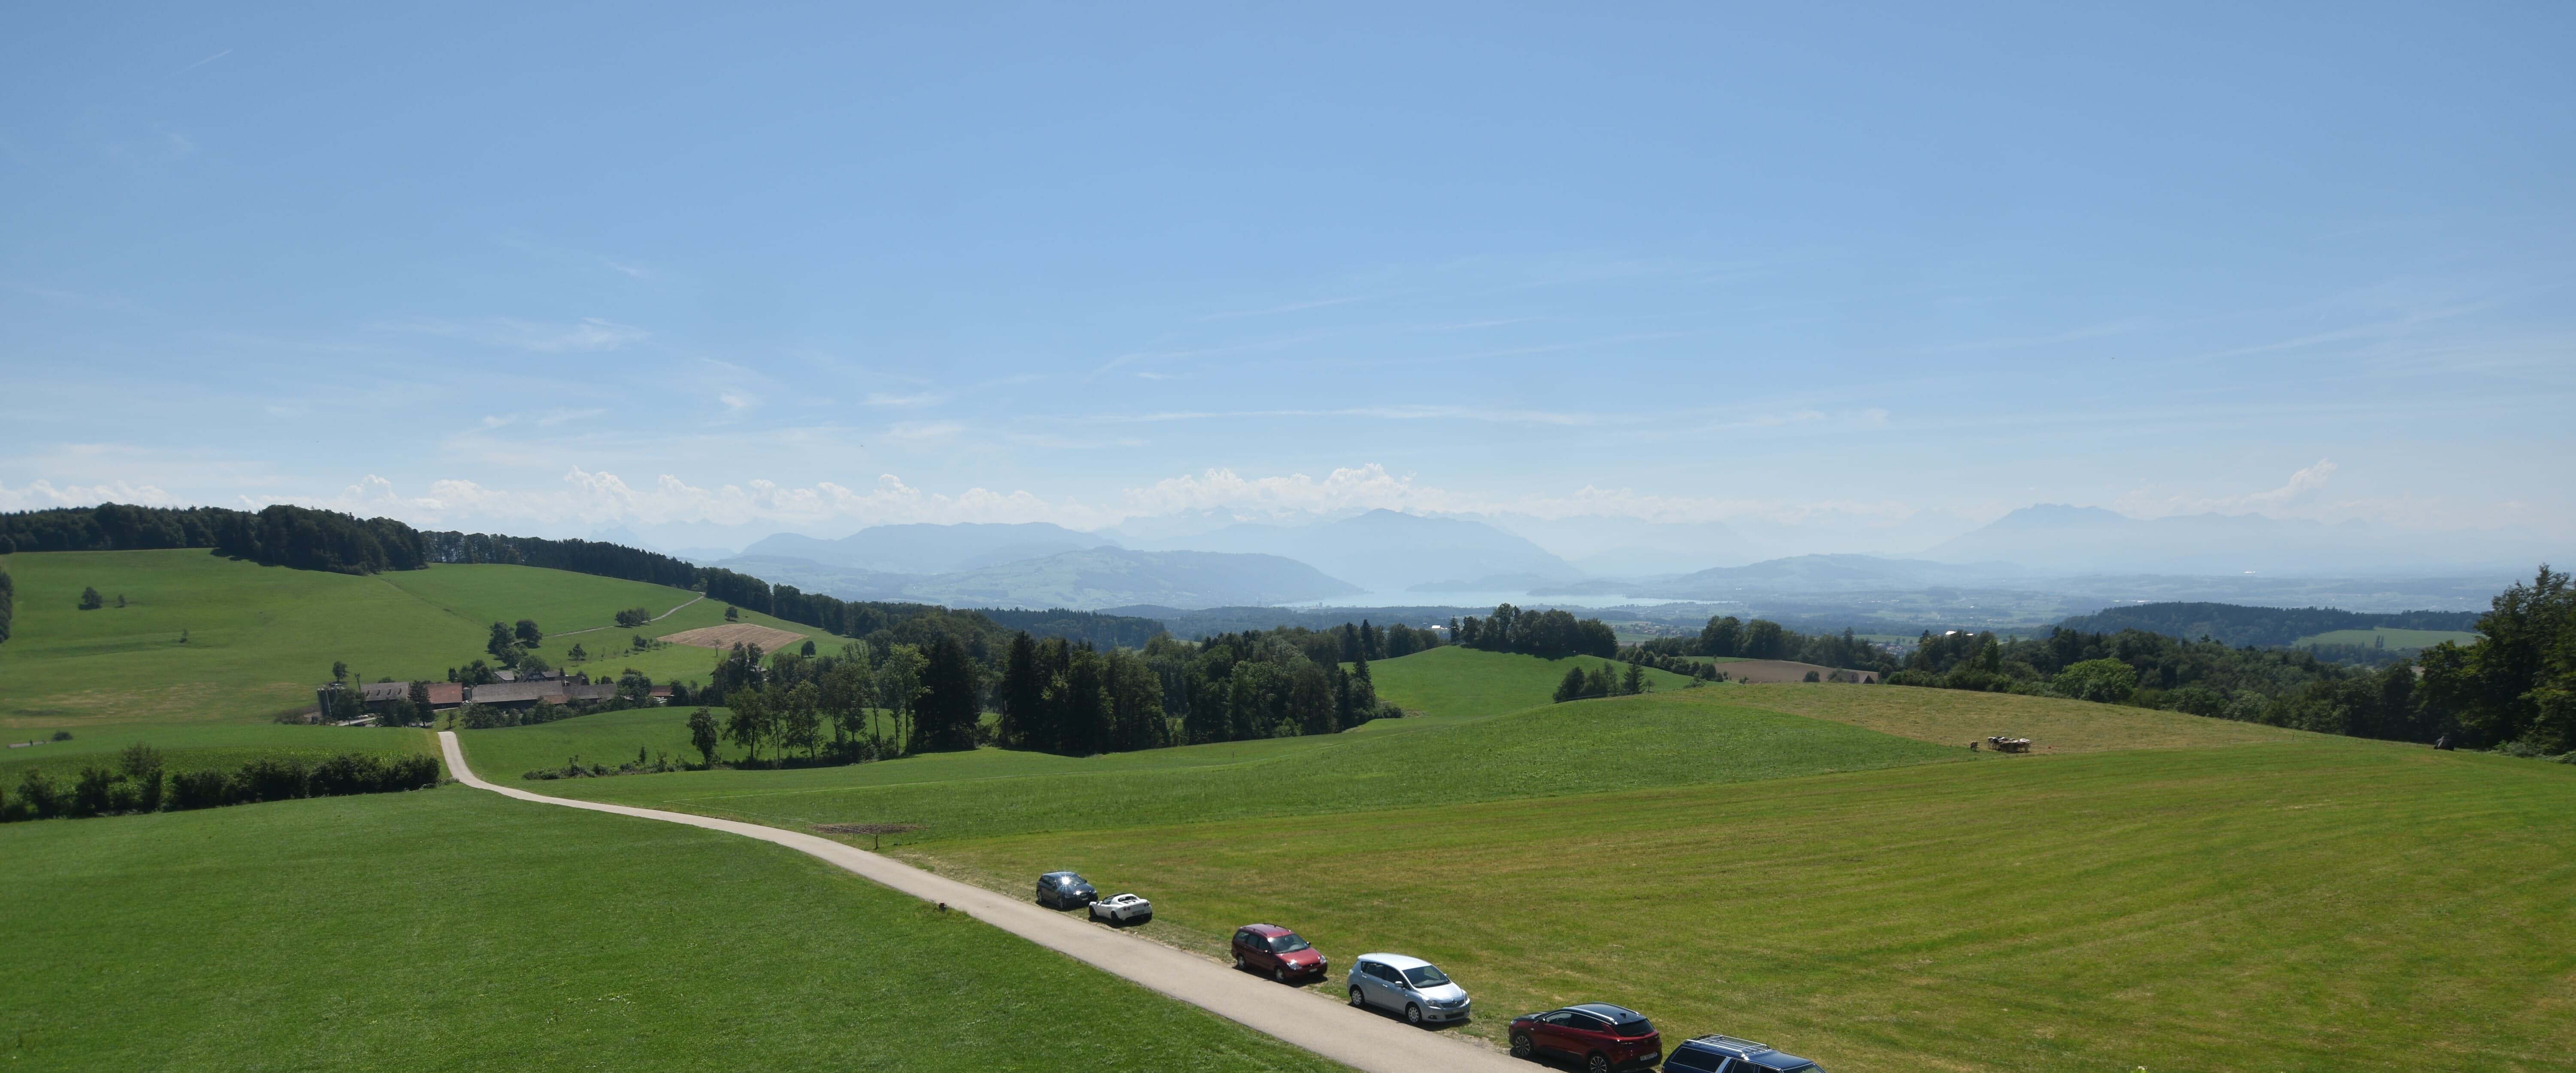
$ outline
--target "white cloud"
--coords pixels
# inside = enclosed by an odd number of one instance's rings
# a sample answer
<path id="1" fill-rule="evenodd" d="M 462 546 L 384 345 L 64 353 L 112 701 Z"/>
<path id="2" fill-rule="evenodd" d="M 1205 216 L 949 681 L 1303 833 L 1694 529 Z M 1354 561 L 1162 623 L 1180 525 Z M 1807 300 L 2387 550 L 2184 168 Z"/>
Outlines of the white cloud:
<path id="1" fill-rule="evenodd" d="M 933 405 L 943 400 L 940 396 L 928 392 L 905 395 L 897 395 L 878 392 L 869 392 L 864 399 L 864 405 L 879 407 L 906 408 L 917 408 Z"/>
<path id="2" fill-rule="evenodd" d="M 2314 493 L 2326 486 L 2340 468 L 2330 460 L 2324 459 L 2296 471 L 2279 487 L 2248 493 L 2217 495 L 2139 487 L 2113 500 L 2113 508 L 2135 517 L 2150 518 L 2175 515 L 2209 513 L 2236 514 L 2295 507 L 2312 503 Z"/>
<path id="3" fill-rule="evenodd" d="M 182 506 L 179 500 L 157 486 L 119 481 L 88 485 L 69 484 L 58 486 L 39 478 L 23 488 L 14 489 L 0 483 L 0 511 L 14 511 L 93 506 L 108 502 L 157 506 Z"/>

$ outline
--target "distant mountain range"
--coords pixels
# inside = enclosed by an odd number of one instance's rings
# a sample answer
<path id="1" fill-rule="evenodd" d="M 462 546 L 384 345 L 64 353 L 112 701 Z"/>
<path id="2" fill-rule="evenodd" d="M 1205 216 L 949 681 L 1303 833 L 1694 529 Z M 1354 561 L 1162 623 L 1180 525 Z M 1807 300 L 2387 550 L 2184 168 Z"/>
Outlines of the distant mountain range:
<path id="1" fill-rule="evenodd" d="M 1338 521 L 1302 526 L 1239 524 L 1196 535 L 1155 542 L 1164 549 L 1277 555 L 1306 563 L 1333 577 L 1359 585 L 1368 591 L 1389 592 L 1504 575 L 1529 575 L 1547 582 L 1583 578 L 1585 572 L 1528 540 L 1479 521 L 1426 517 L 1381 509 Z"/>
<path id="2" fill-rule="evenodd" d="M 778 534 L 756 541 L 740 554 L 745 557 L 801 559 L 827 565 L 884 573 L 931 575 L 946 574 L 1115 544 L 1113 540 L 1047 523 L 996 524 L 961 523 L 957 524 L 902 524 L 871 527 L 835 541 L 794 534 Z"/>
<path id="3" fill-rule="evenodd" d="M 1921 557 L 1951 563 L 2010 562 L 2033 572 L 2199 575 L 2282 573 L 2317 575 L 2404 572 L 2418 574 L 2530 565 L 2557 543 L 2521 531 L 2417 537 L 2364 522 L 2326 523 L 2250 515 L 2201 514 L 2138 520 L 2103 508 L 2044 504 L 2018 509 L 1992 523 L 1929 549 Z"/>
<path id="4" fill-rule="evenodd" d="M 1356 594 L 1363 591 L 1298 562 L 1277 556 L 1183 551 L 1148 552 L 1111 547 L 1093 547 L 938 574 L 911 574 L 834 565 L 784 556 L 742 556 L 718 564 L 777 583 L 847 599 L 913 601 L 959 607 L 1098 609 L 1125 605 L 1150 604 L 1181 608 L 1288 603 Z"/>

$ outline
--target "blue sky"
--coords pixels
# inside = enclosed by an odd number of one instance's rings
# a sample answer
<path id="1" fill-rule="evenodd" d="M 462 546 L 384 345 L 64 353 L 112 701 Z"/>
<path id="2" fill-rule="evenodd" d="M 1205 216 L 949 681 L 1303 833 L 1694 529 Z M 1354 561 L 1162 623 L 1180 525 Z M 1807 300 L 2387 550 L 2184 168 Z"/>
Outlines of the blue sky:
<path id="1" fill-rule="evenodd" d="M 1087 527 L 1187 509 L 1284 516 L 1374 508 L 1723 522 L 1829 551 L 1916 549 L 2034 501 L 2105 505 L 2140 517 L 2218 509 L 2432 530 L 2510 526 L 2569 533 L 2576 323 L 2576 10 L 2563 5 L 1994 7 L 1236 4 L 1116 7 L 472 7 L 14 5 L 0 17 L 0 510 L 92 501 L 321 503 L 441 524 L 549 534 L 728 525 L 837 535 L 879 521 L 1049 520 Z"/>

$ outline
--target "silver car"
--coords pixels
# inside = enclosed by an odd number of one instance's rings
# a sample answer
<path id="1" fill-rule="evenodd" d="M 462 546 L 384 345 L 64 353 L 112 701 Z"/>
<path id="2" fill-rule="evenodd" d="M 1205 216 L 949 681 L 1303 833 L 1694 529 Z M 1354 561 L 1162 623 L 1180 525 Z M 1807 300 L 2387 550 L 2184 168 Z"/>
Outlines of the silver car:
<path id="1" fill-rule="evenodd" d="M 1351 1006 L 1399 1012 L 1414 1025 L 1463 1021 L 1470 1016 L 1470 1000 L 1467 992 L 1428 961 L 1399 954 L 1373 953 L 1361 955 L 1353 964 L 1347 981 Z"/>

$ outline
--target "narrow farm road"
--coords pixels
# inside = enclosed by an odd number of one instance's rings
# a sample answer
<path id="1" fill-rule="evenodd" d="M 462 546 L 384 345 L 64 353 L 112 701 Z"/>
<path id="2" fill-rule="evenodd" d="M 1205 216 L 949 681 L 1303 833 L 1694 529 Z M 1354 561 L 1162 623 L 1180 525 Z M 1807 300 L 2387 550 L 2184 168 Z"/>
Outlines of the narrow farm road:
<path id="1" fill-rule="evenodd" d="M 945 902 L 950 908 L 1178 1000 L 1193 1004 L 1290 1044 L 1367 1073 L 1455 1071 L 1462 1073 L 1529 1073 L 1534 1067 L 1474 1044 L 1410 1026 L 1397 1019 L 1351 1008 L 1304 989 L 1287 987 L 1187 953 L 1090 924 L 1080 916 L 1056 912 L 817 836 L 759 825 L 680 813 L 551 797 L 486 782 L 470 771 L 454 732 L 441 731 L 439 737 L 449 771 L 466 785 L 528 801 L 690 825 L 767 841 L 814 856 L 870 880 L 926 901 Z"/>

